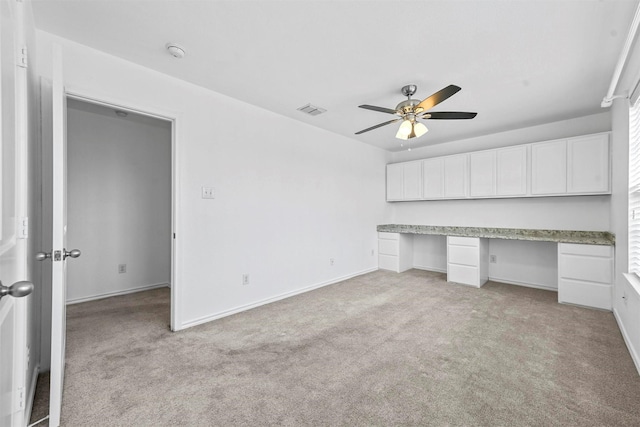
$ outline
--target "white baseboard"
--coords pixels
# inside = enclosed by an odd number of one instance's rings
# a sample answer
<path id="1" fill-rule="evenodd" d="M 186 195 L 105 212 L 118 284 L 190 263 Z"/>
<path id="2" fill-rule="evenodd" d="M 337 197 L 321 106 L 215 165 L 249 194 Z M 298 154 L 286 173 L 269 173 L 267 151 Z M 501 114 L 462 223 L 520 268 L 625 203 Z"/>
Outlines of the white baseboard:
<path id="1" fill-rule="evenodd" d="M 192 320 L 183 323 L 177 330 L 181 330 L 195 326 L 238 313 L 254 308 L 274 302 L 300 294 L 316 289 L 333 284 L 378 270 L 378 268 L 376 267 L 352 274 L 309 286 L 262 300 L 217 313 Z"/>
<path id="2" fill-rule="evenodd" d="M 447 271 L 445 267 L 444 269 L 440 268 L 427 266 L 422 266 L 414 265 L 413 268 L 426 271 L 431 271 L 435 272 L 446 273 Z"/>
<path id="3" fill-rule="evenodd" d="M 25 424 L 28 425 L 31 418 L 35 396 L 37 382 L 40 370 L 40 366 L 39 364 L 35 366 L 30 383 L 29 396 L 27 396 L 25 411 Z"/>
<path id="4" fill-rule="evenodd" d="M 494 277 L 489 276 L 489 280 L 492 281 L 519 286 L 539 289 L 552 291 L 556 292 L 558 291 L 557 287 L 549 286 L 548 285 L 532 283 L 516 281 L 504 278 Z"/>
<path id="5" fill-rule="evenodd" d="M 123 295 L 145 291 L 163 287 L 170 287 L 170 285 L 166 283 L 162 283 L 158 284 L 147 285 L 139 287 L 124 290 L 111 292 L 85 297 L 68 300 L 66 304 L 69 305 L 81 303 L 96 300 L 107 298 L 115 296 Z"/>
<path id="6" fill-rule="evenodd" d="M 640 376 L 640 358 L 636 350 L 633 346 L 624 325 L 619 316 L 618 312 L 614 307 L 613 311 L 615 319 L 623 337 L 625 343 L 637 370 Z"/>
<path id="7" fill-rule="evenodd" d="M 519 286 L 553 291 L 557 292 L 557 287 L 555 287 L 539 284 L 531 283 L 516 281 L 508 279 L 496 277 L 489 277 L 489 280 L 502 283 Z M 424 266 L 420 266 L 414 265 L 413 268 L 421 270 L 438 272 L 443 273 L 447 272 L 446 268 L 444 269 L 432 267 Z"/>

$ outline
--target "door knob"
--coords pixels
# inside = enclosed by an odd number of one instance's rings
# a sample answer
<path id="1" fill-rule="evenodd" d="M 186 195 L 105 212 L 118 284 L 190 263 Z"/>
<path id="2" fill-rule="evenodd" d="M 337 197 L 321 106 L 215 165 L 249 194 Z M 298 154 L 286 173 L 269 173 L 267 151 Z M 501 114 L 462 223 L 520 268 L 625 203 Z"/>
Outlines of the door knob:
<path id="1" fill-rule="evenodd" d="M 81 253 L 81 251 L 77 249 L 74 249 L 70 251 L 67 251 L 65 248 L 64 253 L 64 257 L 62 258 L 66 259 L 67 257 L 76 258 L 80 257 Z"/>
<path id="2" fill-rule="evenodd" d="M 0 280 L 0 299 L 6 295 L 9 295 L 16 298 L 23 297 L 28 295 L 32 293 L 34 286 L 31 282 L 27 281 L 19 281 L 8 287 L 2 285 L 2 283 Z"/>
<path id="3" fill-rule="evenodd" d="M 49 258 L 51 258 L 51 252 L 38 252 L 37 254 L 36 252 L 35 259 L 38 261 L 43 261 Z"/>

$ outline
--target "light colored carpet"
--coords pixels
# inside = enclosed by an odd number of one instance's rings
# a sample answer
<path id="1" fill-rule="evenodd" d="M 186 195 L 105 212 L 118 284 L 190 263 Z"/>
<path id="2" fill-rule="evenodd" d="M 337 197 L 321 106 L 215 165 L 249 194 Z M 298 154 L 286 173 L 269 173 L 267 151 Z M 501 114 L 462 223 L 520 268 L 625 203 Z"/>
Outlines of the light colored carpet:
<path id="1" fill-rule="evenodd" d="M 68 310 L 67 366 L 62 417 L 64 426 L 139 426 L 386 425 L 587 426 L 640 425 L 640 380 L 611 313 L 557 304 L 557 293 L 489 282 L 481 289 L 449 284 L 443 274 L 413 270 L 401 274 L 379 271 L 177 333 L 169 332 L 169 290 L 163 289 L 70 306 Z"/>

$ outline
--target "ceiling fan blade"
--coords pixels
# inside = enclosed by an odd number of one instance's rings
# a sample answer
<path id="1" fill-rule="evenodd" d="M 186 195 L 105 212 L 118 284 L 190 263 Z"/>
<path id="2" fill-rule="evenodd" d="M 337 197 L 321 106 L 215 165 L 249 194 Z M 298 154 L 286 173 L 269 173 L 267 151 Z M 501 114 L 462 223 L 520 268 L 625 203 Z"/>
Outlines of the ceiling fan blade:
<path id="1" fill-rule="evenodd" d="M 360 105 L 359 108 L 361 108 L 380 112 L 392 114 L 396 114 L 396 110 L 391 109 L 387 108 L 374 106 L 364 104 L 366 105 Z"/>
<path id="2" fill-rule="evenodd" d="M 453 119 L 473 119 L 478 114 L 474 112 L 429 112 L 431 113 L 426 113 L 421 117 L 425 119 L 446 119 L 444 120 Z"/>
<path id="3" fill-rule="evenodd" d="M 360 131 L 355 133 L 357 135 L 370 131 L 389 124 L 402 120 L 402 118 L 398 118 L 398 119 L 391 120 L 371 127 Z"/>
<path id="4" fill-rule="evenodd" d="M 461 90 L 461 88 L 455 85 L 450 85 L 435 93 L 429 97 L 425 99 L 416 106 L 414 110 L 419 111 L 420 108 L 423 111 L 427 110 L 442 102 Z"/>

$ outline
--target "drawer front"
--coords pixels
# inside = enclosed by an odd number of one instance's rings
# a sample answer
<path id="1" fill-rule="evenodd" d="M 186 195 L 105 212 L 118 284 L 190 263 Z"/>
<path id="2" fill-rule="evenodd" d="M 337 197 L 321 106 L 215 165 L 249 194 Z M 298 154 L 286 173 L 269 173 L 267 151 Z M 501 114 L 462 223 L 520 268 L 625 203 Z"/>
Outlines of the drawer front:
<path id="1" fill-rule="evenodd" d="M 560 279 L 558 286 L 558 302 L 565 303 L 575 304 L 583 306 L 592 307 L 608 310 L 612 310 L 612 285 L 607 285 L 581 282 L 568 279 Z"/>
<path id="2" fill-rule="evenodd" d="M 379 239 L 399 240 L 399 233 L 382 232 L 378 232 L 378 235 Z"/>
<path id="3" fill-rule="evenodd" d="M 399 272 L 399 260 L 397 256 L 393 256 L 385 255 L 380 254 L 378 258 L 379 258 L 379 269 L 390 270 L 395 272 Z"/>
<path id="4" fill-rule="evenodd" d="M 452 245 L 469 246 L 473 246 L 478 247 L 479 245 L 479 238 L 473 237 L 464 237 L 452 236 L 448 236 L 448 244 Z"/>
<path id="5" fill-rule="evenodd" d="M 379 239 L 378 244 L 379 242 L 379 254 L 388 255 L 398 256 L 399 252 L 399 242 L 396 240 L 391 240 Z"/>
<path id="6" fill-rule="evenodd" d="M 477 247 L 465 246 L 459 246 L 449 245 L 448 250 L 448 263 L 459 264 L 469 266 L 478 267 L 479 263 L 479 250 Z"/>
<path id="7" fill-rule="evenodd" d="M 447 281 L 479 287 L 479 269 L 475 267 L 448 264 L 447 275 Z"/>
<path id="8" fill-rule="evenodd" d="M 565 254 L 584 255 L 600 257 L 613 257 L 613 246 L 601 245 L 572 244 L 564 243 L 560 243 L 559 250 L 560 254 Z"/>
<path id="9" fill-rule="evenodd" d="M 560 279 L 571 279 L 590 282 L 596 282 L 604 284 L 612 284 L 613 258 L 602 258 L 590 256 L 572 255 L 561 254 L 559 258 L 559 275 Z"/>

